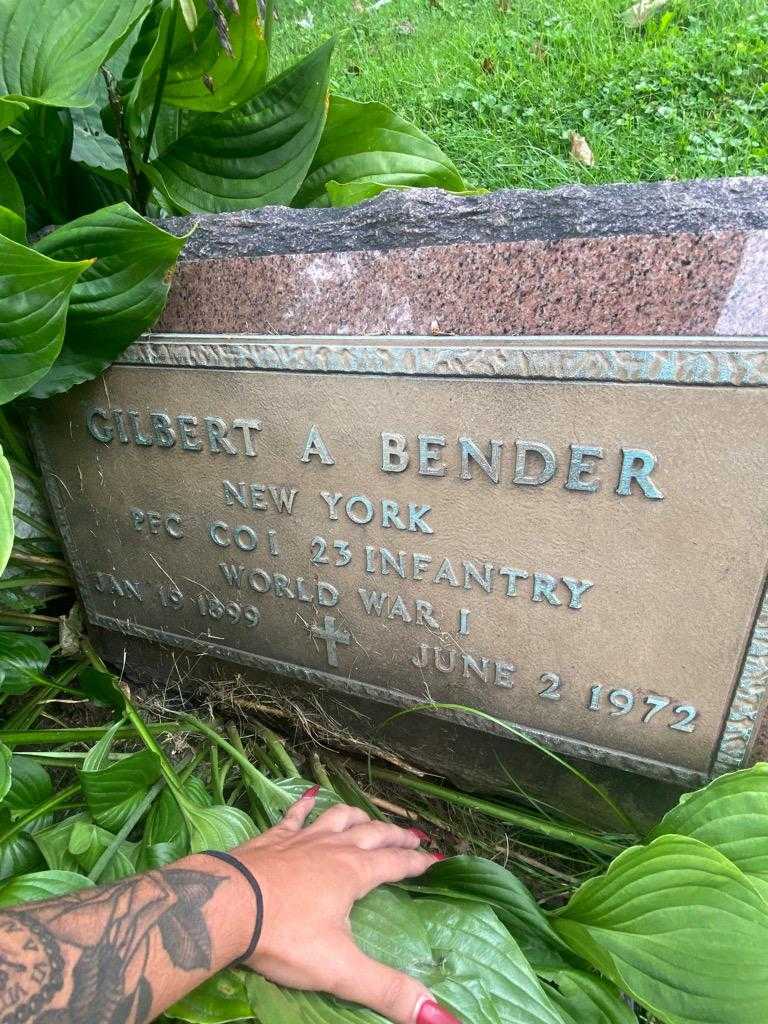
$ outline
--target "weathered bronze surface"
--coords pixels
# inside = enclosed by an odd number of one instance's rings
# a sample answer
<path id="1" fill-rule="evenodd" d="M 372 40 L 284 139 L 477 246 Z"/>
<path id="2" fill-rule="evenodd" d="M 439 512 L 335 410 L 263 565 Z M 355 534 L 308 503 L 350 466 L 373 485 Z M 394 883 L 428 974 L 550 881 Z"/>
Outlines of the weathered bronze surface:
<path id="1" fill-rule="evenodd" d="M 746 761 L 761 713 L 768 648 L 762 606 L 768 562 L 768 346 L 750 338 L 621 340 L 503 339 L 175 338 L 138 343 L 105 377 L 43 407 L 35 428 L 51 496 L 91 621 L 101 626 L 289 674 L 399 706 L 433 701 L 470 706 L 515 724 L 551 748 L 688 785 Z M 478 734 L 499 729 L 487 719 L 465 717 Z"/>

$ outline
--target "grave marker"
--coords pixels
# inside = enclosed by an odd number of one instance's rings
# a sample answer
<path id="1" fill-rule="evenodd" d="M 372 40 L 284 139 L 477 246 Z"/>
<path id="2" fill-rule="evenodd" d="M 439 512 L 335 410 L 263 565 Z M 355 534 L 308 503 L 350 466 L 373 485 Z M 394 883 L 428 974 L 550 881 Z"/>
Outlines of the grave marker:
<path id="1" fill-rule="evenodd" d="M 768 180 L 750 180 L 454 198 L 432 192 L 389 196 L 347 211 L 267 211 L 203 219 L 185 254 L 163 322 L 102 378 L 40 408 L 34 428 L 49 490 L 91 623 L 110 631 L 284 675 L 386 710 L 434 701 L 472 706 L 509 722 L 553 750 L 687 787 L 749 761 L 768 685 L 768 259 Z M 492 721 L 441 711 L 477 747 L 501 732 Z"/>

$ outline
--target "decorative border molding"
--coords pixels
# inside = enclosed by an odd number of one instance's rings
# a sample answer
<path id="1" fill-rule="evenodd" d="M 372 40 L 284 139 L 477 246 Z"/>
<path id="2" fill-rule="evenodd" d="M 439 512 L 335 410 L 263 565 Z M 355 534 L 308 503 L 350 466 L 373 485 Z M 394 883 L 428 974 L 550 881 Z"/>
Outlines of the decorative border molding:
<path id="1" fill-rule="evenodd" d="M 298 337 L 239 335 L 149 334 L 127 349 L 117 365 L 144 365 L 196 368 L 454 377 L 473 377 L 637 383 L 768 386 L 768 339 L 739 337 L 714 339 L 717 347 L 704 346 L 705 338 L 647 337 L 593 337 L 533 336 L 480 338 L 386 337 Z"/>
<path id="2" fill-rule="evenodd" d="M 437 345 L 434 338 L 367 338 L 252 336 L 147 335 L 130 347 L 116 365 L 392 375 L 479 377 L 538 380 L 768 387 L 768 338 L 536 337 L 455 338 Z M 689 787 L 701 785 L 707 779 L 744 766 L 756 736 L 756 729 L 768 700 L 768 589 L 766 585 L 709 774 L 510 723 L 519 734 L 556 751 Z M 104 628 L 186 649 L 371 698 L 398 707 L 423 706 L 423 702 L 407 694 L 282 661 L 102 615 L 88 607 L 85 573 L 75 550 L 65 507 L 35 421 L 30 424 L 48 495 L 91 622 Z M 470 715 L 436 709 L 427 713 L 485 732 L 509 736 L 509 730 Z"/>
<path id="3" fill-rule="evenodd" d="M 768 589 L 767 585 L 751 637 L 739 678 L 713 763 L 712 775 L 717 776 L 744 766 L 755 739 L 761 711 L 765 705 L 768 691 Z"/>

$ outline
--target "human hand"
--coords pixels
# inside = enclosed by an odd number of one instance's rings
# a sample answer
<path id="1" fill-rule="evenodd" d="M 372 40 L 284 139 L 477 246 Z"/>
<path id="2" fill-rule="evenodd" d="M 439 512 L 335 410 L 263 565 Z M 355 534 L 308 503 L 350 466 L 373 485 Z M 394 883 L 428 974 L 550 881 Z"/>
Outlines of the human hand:
<path id="1" fill-rule="evenodd" d="M 438 1005 L 427 988 L 410 977 L 381 964 L 362 953 L 354 942 L 348 917 L 354 903 L 379 885 L 421 875 L 440 857 L 418 849 L 423 833 L 372 820 L 360 809 L 342 805 L 332 807 L 305 829 L 304 824 L 313 808 L 318 787 L 314 787 L 286 812 L 283 822 L 233 852 L 258 880 L 264 899 L 264 921 L 257 950 L 246 965 L 271 981 L 289 987 L 328 993 L 372 1009 L 397 1024 L 460 1024 L 453 1015 Z"/>

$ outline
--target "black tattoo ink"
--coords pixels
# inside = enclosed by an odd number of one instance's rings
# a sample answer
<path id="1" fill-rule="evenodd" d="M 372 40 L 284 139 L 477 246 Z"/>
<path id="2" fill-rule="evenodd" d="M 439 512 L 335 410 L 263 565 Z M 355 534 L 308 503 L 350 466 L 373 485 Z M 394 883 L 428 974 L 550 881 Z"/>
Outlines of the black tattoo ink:
<path id="1" fill-rule="evenodd" d="M 56 941 L 31 915 L 23 912 L 0 912 L 0 1023 L 5 1024 L 22 1024 L 33 1019 L 64 986 L 64 961 Z"/>
<path id="2" fill-rule="evenodd" d="M 182 972 L 210 969 L 212 962 L 211 938 L 202 911 L 224 878 L 192 870 L 169 869 L 121 881 L 105 889 L 82 892 L 51 902 L 0 913 L 0 1024 L 115 1024 L 141 1024 L 150 1017 L 154 996 L 147 972 L 151 941 L 158 936 L 171 963 Z M 73 950 L 77 957 L 72 973 L 72 990 L 65 1009 L 46 1009 L 64 987 L 65 948 Z"/>

